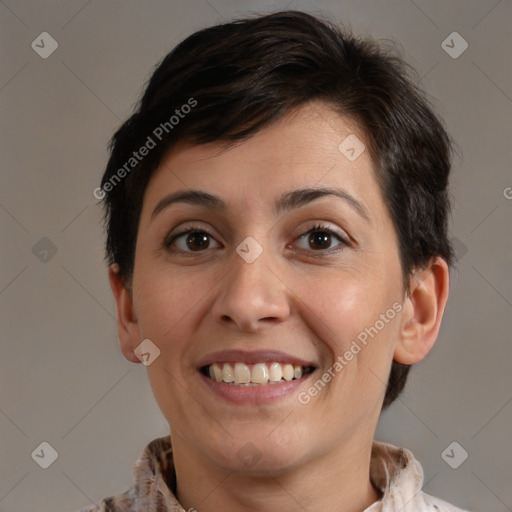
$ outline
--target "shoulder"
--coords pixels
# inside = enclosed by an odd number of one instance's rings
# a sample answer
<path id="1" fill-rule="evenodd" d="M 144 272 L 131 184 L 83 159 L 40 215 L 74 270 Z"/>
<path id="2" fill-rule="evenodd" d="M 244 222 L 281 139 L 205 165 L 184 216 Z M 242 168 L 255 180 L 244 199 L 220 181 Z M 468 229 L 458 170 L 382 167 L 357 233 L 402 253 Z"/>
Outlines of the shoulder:
<path id="1" fill-rule="evenodd" d="M 113 496 L 105 498 L 94 504 L 82 508 L 75 512 L 133 512 L 137 509 L 134 508 L 134 501 L 130 490 L 118 496 Z"/>
<path id="2" fill-rule="evenodd" d="M 136 512 L 152 510 L 183 510 L 174 495 L 171 488 L 167 484 L 167 480 L 172 485 L 175 480 L 175 475 L 170 435 L 152 440 L 144 449 L 141 457 L 137 460 L 133 469 L 133 482 L 129 489 L 120 495 L 107 497 L 73 512 Z"/>
<path id="3" fill-rule="evenodd" d="M 381 502 L 382 512 L 415 512 L 420 510 L 424 512 L 468 512 L 453 505 L 441 499 L 427 494 L 422 491 L 424 479 L 423 469 L 420 463 L 408 449 L 397 447 L 393 445 L 374 441 L 372 449 L 372 455 L 370 467 L 370 477 L 374 486 L 380 490 L 383 496 Z"/>
<path id="4" fill-rule="evenodd" d="M 459 508 L 443 500 L 427 494 L 421 491 L 421 501 L 424 507 L 422 510 L 436 512 L 470 512 Z"/>

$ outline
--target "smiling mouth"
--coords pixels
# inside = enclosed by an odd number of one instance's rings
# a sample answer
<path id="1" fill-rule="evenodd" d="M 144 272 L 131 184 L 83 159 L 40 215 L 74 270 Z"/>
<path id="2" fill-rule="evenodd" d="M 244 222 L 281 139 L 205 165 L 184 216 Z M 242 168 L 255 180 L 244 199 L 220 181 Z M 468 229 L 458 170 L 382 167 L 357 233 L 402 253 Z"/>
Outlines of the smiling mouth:
<path id="1" fill-rule="evenodd" d="M 202 374 L 217 382 L 221 382 L 235 386 L 260 386 L 276 384 L 280 382 L 287 382 L 300 379 L 311 373 L 315 368 L 311 366 L 301 366 L 290 364 L 283 364 L 276 362 L 249 364 L 250 365 L 240 362 L 224 362 L 203 366 L 200 370 Z"/>

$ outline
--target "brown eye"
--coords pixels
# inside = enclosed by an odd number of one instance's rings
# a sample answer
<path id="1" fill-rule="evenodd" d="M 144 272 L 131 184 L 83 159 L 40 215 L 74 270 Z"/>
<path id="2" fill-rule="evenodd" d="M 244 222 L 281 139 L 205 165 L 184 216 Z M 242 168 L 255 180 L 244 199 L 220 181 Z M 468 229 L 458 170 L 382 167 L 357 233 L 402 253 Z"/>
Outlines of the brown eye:
<path id="1" fill-rule="evenodd" d="M 331 244 L 338 240 L 338 246 L 349 246 L 348 242 L 344 239 L 332 229 L 327 226 L 318 225 L 314 227 L 307 232 L 300 236 L 299 240 L 306 240 L 308 247 L 302 247 L 305 249 L 312 248 L 315 252 L 326 251 L 332 248 Z"/>
<path id="2" fill-rule="evenodd" d="M 207 234 L 200 232 L 193 232 L 188 235 L 185 241 L 185 245 L 192 250 L 200 249 L 207 249 L 209 245 L 209 239 Z"/>
<path id="3" fill-rule="evenodd" d="M 179 233 L 171 237 L 165 244 L 166 248 L 173 251 L 189 253 L 194 252 L 201 252 L 212 247 L 210 242 L 216 240 L 206 231 L 198 229 L 189 229 L 189 230 Z"/>
<path id="4" fill-rule="evenodd" d="M 325 249 L 329 248 L 331 241 L 331 234 L 324 232 L 320 231 L 312 232 L 309 237 L 308 242 L 314 247 L 320 249 Z"/>

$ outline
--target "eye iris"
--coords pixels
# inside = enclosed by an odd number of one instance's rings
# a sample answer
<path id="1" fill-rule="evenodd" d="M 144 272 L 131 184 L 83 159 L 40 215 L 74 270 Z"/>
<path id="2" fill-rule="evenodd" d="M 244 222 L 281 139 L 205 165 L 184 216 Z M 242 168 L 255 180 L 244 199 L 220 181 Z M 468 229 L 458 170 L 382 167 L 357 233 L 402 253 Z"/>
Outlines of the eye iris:
<path id="1" fill-rule="evenodd" d="M 192 232 L 187 238 L 187 245 L 190 249 L 194 250 L 193 248 L 194 244 L 196 248 L 199 247 L 199 249 L 208 248 L 209 244 L 209 240 L 207 235 L 203 233 L 199 232 Z"/>
<path id="2" fill-rule="evenodd" d="M 331 235 L 325 232 L 320 231 L 316 231 L 310 236 L 309 241 L 311 243 L 316 246 L 322 245 L 324 246 L 319 248 L 325 248 L 329 246 L 330 244 L 330 237 Z"/>

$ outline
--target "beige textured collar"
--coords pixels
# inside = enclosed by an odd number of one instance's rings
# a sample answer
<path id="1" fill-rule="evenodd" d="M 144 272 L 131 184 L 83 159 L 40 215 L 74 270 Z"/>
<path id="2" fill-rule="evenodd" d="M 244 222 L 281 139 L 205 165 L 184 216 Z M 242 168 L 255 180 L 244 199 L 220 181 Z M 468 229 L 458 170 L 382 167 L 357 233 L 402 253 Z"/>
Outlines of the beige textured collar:
<path id="1" fill-rule="evenodd" d="M 464 512 L 446 502 L 428 495 L 422 492 L 423 470 L 420 464 L 409 450 L 397 447 L 390 444 L 373 441 L 370 468 L 370 478 L 375 487 L 382 492 L 382 499 L 370 506 L 365 512 L 428 512 Z M 186 512 L 175 497 L 176 480 L 170 436 L 156 438 L 146 446 L 141 457 L 136 463 L 134 469 L 134 483 L 130 490 L 121 497 L 114 510 L 124 510 L 122 501 L 126 500 L 126 510 L 162 512 Z"/>

